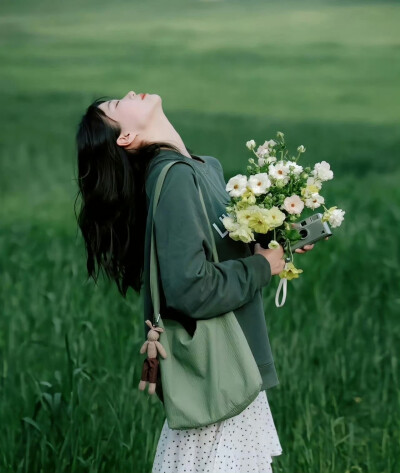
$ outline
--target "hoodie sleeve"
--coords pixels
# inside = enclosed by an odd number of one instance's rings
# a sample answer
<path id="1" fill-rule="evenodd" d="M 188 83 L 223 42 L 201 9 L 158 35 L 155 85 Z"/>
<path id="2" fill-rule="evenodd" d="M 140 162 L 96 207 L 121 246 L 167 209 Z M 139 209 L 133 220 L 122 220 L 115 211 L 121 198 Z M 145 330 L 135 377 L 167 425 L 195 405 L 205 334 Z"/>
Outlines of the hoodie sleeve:
<path id="1" fill-rule="evenodd" d="M 193 319 L 208 319 L 236 309 L 253 299 L 257 291 L 271 282 L 271 268 L 267 259 L 259 254 L 219 262 L 207 261 L 204 246 L 211 248 L 211 243 L 207 221 L 201 203 L 193 169 L 189 164 L 180 163 L 172 166 L 168 171 L 163 184 L 154 219 L 155 237 L 160 276 L 167 307 L 174 309 Z"/>

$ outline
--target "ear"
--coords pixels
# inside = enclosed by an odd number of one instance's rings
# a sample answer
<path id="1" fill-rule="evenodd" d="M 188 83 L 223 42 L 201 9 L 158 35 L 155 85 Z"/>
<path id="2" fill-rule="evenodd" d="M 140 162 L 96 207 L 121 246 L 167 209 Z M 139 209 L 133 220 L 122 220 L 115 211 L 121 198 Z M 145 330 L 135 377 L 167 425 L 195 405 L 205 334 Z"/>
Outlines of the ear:
<path id="1" fill-rule="evenodd" d="M 138 134 L 139 133 L 132 132 L 128 132 L 126 133 L 121 133 L 117 139 L 116 143 L 120 146 L 125 147 L 129 146 L 133 141 Z"/>

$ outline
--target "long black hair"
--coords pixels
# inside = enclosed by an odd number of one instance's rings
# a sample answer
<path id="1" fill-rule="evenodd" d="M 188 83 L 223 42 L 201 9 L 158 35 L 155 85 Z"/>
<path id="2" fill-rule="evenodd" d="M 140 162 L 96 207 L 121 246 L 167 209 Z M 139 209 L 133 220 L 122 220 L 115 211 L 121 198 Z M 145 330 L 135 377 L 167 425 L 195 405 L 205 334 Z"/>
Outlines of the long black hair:
<path id="1" fill-rule="evenodd" d="M 147 214 L 145 184 L 149 162 L 158 155 L 161 146 L 180 152 L 178 148 L 169 143 L 161 142 L 144 143 L 140 148 L 127 151 L 115 142 L 122 131 L 118 122 L 110 118 L 98 106 L 108 99 L 101 97 L 89 105 L 78 126 L 76 136 L 78 179 L 78 189 L 77 199 L 81 195 L 81 205 L 77 221 L 85 242 L 88 278 L 92 277 L 97 282 L 99 271 L 102 267 L 108 278 L 115 281 L 121 294 L 124 298 L 130 285 L 139 295 L 143 281 L 145 231 Z"/>

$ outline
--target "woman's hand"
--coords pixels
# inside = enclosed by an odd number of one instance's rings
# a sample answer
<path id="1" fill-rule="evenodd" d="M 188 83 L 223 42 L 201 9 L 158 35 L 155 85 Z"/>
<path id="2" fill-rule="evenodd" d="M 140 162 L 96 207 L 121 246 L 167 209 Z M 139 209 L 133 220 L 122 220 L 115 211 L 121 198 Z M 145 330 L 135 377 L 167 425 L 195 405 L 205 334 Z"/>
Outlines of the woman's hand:
<path id="1" fill-rule="evenodd" d="M 310 244 L 312 245 L 305 245 L 305 246 L 301 248 L 297 248 L 295 251 L 296 253 L 300 253 L 301 254 L 305 253 L 310 250 L 313 249 L 314 245 L 315 244 Z M 328 240 L 329 238 L 330 237 L 326 237 L 325 240 Z"/>
<path id="2" fill-rule="evenodd" d="M 277 249 L 266 249 L 262 247 L 259 243 L 256 243 L 254 247 L 254 254 L 259 253 L 263 255 L 268 261 L 271 267 L 271 275 L 275 275 L 280 273 L 284 269 L 285 263 L 283 258 L 284 250 L 281 244 Z"/>

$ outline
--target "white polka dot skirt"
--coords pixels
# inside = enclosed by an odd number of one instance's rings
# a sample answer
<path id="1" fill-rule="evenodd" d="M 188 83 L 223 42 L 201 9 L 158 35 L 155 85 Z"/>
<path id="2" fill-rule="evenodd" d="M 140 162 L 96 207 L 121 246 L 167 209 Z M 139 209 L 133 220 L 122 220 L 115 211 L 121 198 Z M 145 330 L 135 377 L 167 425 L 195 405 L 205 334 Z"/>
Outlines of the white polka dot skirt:
<path id="1" fill-rule="evenodd" d="M 186 430 L 170 429 L 165 418 L 159 439 L 153 464 L 152 473 L 272 473 L 272 457 L 282 454 L 282 449 L 269 406 L 266 390 L 262 390 L 258 395 L 242 412 L 237 415 L 220 422 L 201 427 Z"/>

